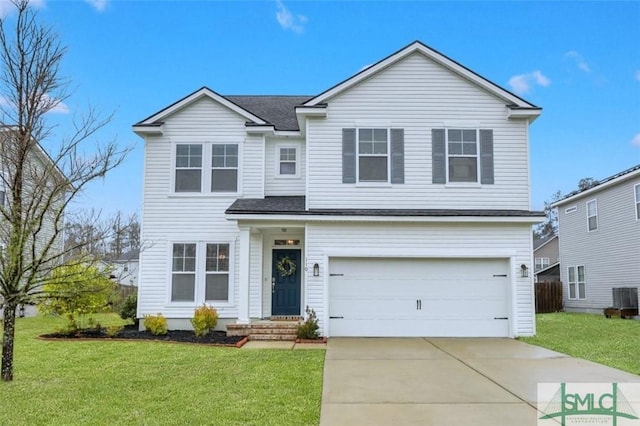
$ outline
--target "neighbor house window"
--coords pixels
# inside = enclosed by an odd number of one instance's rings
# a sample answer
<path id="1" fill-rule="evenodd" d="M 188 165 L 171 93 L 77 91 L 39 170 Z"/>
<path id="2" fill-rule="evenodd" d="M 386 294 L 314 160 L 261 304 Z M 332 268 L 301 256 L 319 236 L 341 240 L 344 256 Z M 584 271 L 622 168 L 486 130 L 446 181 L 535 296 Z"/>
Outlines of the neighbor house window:
<path id="1" fill-rule="evenodd" d="M 635 199 L 636 215 L 636 219 L 640 221 L 640 184 L 636 184 L 634 187 L 635 193 Z"/>
<path id="2" fill-rule="evenodd" d="M 591 201 L 587 202 L 587 212 L 588 226 L 588 230 L 591 231 L 597 230 L 598 226 L 597 213 L 597 203 L 596 199 Z"/>
<path id="3" fill-rule="evenodd" d="M 205 287 L 205 301 L 228 301 L 229 287 L 229 244 L 206 244 Z"/>
<path id="4" fill-rule="evenodd" d="M 538 271 L 546 268 L 550 265 L 549 258 L 543 257 L 541 258 L 535 258 L 535 270 Z"/>
<path id="5" fill-rule="evenodd" d="M 178 243 L 173 244 L 172 255 L 172 269 L 171 302 L 193 302 L 195 298 L 196 268 L 196 244 L 189 244 Z"/>
<path id="6" fill-rule="evenodd" d="M 297 154 L 297 147 L 277 147 L 277 155 L 278 157 L 276 165 L 277 169 L 277 176 L 282 177 L 295 177 L 298 175 Z"/>
<path id="7" fill-rule="evenodd" d="M 473 129 L 447 129 L 447 144 L 448 182 L 478 182 L 478 137 L 477 130 Z"/>
<path id="8" fill-rule="evenodd" d="M 586 297 L 585 266 L 569 266 L 568 269 L 568 277 L 569 299 L 585 299 Z"/>
<path id="9" fill-rule="evenodd" d="M 237 192 L 238 168 L 238 144 L 212 144 L 212 157 L 211 188 L 211 192 Z"/>
<path id="10" fill-rule="evenodd" d="M 201 192 L 201 187 L 202 157 L 203 147 L 201 144 L 176 144 L 175 173 L 175 192 Z"/>
<path id="11" fill-rule="evenodd" d="M 358 129 L 358 176 L 360 182 L 388 182 L 388 129 Z"/>

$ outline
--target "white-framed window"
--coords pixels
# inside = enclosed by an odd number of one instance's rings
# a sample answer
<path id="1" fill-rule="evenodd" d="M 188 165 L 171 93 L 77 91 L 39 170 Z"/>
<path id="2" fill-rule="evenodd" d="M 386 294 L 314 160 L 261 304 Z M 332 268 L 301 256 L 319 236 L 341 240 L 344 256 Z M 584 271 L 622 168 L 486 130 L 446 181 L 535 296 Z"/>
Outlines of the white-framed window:
<path id="1" fill-rule="evenodd" d="M 206 244 L 205 285 L 205 301 L 222 301 L 227 302 L 229 298 L 229 244 L 211 243 Z"/>
<path id="2" fill-rule="evenodd" d="M 239 186 L 239 149 L 239 143 L 180 143 L 175 143 L 175 163 L 173 193 L 194 193 L 216 194 L 237 193 Z"/>
<path id="3" fill-rule="evenodd" d="M 568 266 L 568 287 L 569 299 L 586 299 L 586 286 L 585 267 L 582 265 L 578 266 Z"/>
<path id="4" fill-rule="evenodd" d="M 170 292 L 170 302 L 196 304 L 207 302 L 229 303 L 230 286 L 232 281 L 230 275 L 231 244 L 227 242 L 176 242 L 171 245 L 172 257 Z"/>
<path id="5" fill-rule="evenodd" d="M 172 267 L 171 290 L 171 302 L 195 302 L 196 266 L 196 243 L 174 243 L 172 247 Z"/>
<path id="6" fill-rule="evenodd" d="M 636 184 L 634 187 L 635 195 L 636 218 L 638 220 L 640 220 L 640 184 Z"/>
<path id="7" fill-rule="evenodd" d="M 473 183 L 478 182 L 478 150 L 478 144 L 479 138 L 477 129 L 446 129 L 446 136 L 447 163 L 448 175 L 448 182 L 458 182 Z"/>
<path id="8" fill-rule="evenodd" d="M 597 230 L 598 226 L 597 207 L 597 200 L 592 200 L 587 202 L 586 206 L 587 208 L 588 231 L 592 231 Z"/>
<path id="9" fill-rule="evenodd" d="M 357 167 L 358 182 L 389 182 L 389 130 L 385 128 L 360 128 L 357 132 L 357 152 L 358 156 Z"/>
<path id="10" fill-rule="evenodd" d="M 292 178 L 299 177 L 299 149 L 297 146 L 289 145 L 276 145 L 276 177 L 285 178 Z"/>
<path id="11" fill-rule="evenodd" d="M 537 257 L 534 259 L 535 271 L 538 271 L 547 268 L 550 264 L 550 259 L 547 257 Z"/>
<path id="12" fill-rule="evenodd" d="M 237 192 L 238 170 L 238 144 L 212 144 L 212 152 L 211 163 L 212 167 L 211 176 L 211 192 Z"/>
<path id="13" fill-rule="evenodd" d="M 175 181 L 174 192 L 201 192 L 203 147 L 203 144 L 177 144 L 175 152 Z"/>

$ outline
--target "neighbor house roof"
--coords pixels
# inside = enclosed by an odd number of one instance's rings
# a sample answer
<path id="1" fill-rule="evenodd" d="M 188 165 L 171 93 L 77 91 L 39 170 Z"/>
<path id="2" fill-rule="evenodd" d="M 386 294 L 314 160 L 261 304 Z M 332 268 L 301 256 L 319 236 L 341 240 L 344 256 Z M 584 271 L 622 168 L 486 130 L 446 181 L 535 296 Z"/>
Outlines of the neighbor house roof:
<path id="1" fill-rule="evenodd" d="M 250 215 L 254 214 L 267 215 L 284 215 L 325 216 L 370 216 L 401 217 L 528 217 L 543 217 L 545 213 L 519 210 L 479 210 L 447 209 L 313 209 L 305 210 L 305 196 L 270 196 L 263 199 L 238 199 L 226 210 L 225 214 L 236 215 Z"/>
<path id="2" fill-rule="evenodd" d="M 551 207 L 556 207 L 573 201 L 577 198 L 600 191 L 617 184 L 640 175 L 640 163 L 628 169 L 598 181 L 591 187 L 574 191 L 552 204 Z"/>
<path id="3" fill-rule="evenodd" d="M 553 235 L 555 236 L 540 239 L 534 240 L 533 245 L 534 251 L 535 251 L 543 247 L 555 239 L 559 238 L 558 237 L 557 235 Z"/>

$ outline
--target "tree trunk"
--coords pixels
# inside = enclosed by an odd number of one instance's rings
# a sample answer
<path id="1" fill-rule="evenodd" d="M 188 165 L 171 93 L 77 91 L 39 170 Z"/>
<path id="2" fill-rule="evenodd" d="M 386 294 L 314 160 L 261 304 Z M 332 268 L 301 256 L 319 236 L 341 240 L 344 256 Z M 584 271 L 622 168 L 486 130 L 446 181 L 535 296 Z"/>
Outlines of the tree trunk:
<path id="1" fill-rule="evenodd" d="M 13 381 L 13 354 L 15 331 L 15 313 L 17 306 L 13 303 L 4 305 L 3 323 L 4 327 L 2 347 L 1 377 L 2 381 Z"/>

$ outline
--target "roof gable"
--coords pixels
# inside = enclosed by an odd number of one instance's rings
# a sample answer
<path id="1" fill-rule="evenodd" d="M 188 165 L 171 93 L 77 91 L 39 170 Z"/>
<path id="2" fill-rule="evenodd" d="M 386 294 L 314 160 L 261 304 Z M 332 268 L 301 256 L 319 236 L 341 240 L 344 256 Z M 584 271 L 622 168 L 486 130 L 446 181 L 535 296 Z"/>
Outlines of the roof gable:
<path id="1" fill-rule="evenodd" d="M 391 55 L 364 69 L 353 76 L 330 88 L 306 102 L 303 106 L 316 106 L 327 102 L 327 100 L 349 89 L 412 54 L 419 53 L 450 71 L 480 87 L 503 100 L 514 110 L 527 110 L 534 115 L 539 115 L 540 108 L 528 102 L 476 73 L 448 57 L 418 41 L 415 41 Z"/>
<path id="2" fill-rule="evenodd" d="M 266 125 L 268 122 L 262 118 L 235 103 L 221 95 L 206 87 L 203 87 L 190 94 L 167 107 L 135 124 L 134 126 L 144 126 L 160 124 L 164 120 L 171 115 L 181 110 L 199 100 L 206 97 L 226 107 L 242 116 L 248 121 L 258 124 Z"/>

